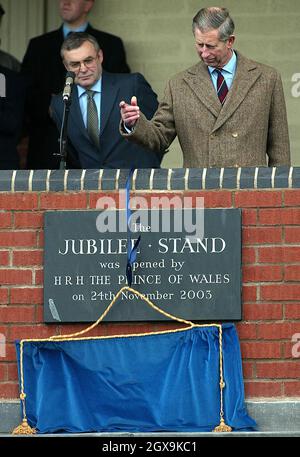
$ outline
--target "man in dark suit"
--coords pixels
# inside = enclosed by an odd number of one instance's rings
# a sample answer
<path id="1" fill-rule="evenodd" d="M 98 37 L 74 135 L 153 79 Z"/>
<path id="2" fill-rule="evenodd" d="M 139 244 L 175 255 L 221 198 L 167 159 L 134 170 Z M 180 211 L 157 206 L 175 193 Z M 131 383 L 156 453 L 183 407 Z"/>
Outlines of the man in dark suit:
<path id="1" fill-rule="evenodd" d="M 59 29 L 34 38 L 30 41 L 22 63 L 22 71 L 28 78 L 30 86 L 26 106 L 27 128 L 29 140 L 27 167 L 35 169 L 44 168 L 48 169 L 59 168 L 59 158 L 52 154 L 58 150 L 56 127 L 49 117 L 49 107 L 52 95 L 60 92 L 64 84 L 65 70 L 60 57 L 60 49 L 65 37 L 69 32 L 85 31 L 94 36 L 100 45 L 104 55 L 103 68 L 107 71 L 115 73 L 128 73 L 130 70 L 126 62 L 124 47 L 121 39 L 115 36 L 95 29 L 87 22 L 87 16 L 94 4 L 94 0 L 59 0 L 60 15 L 64 22 Z"/>
<path id="2" fill-rule="evenodd" d="M 146 117 L 151 118 L 156 110 L 158 104 L 156 95 L 141 74 L 112 74 L 102 70 L 103 53 L 94 37 L 86 33 L 73 33 L 68 36 L 62 46 L 61 53 L 66 69 L 75 73 L 75 86 L 73 86 L 67 131 L 69 140 L 68 149 L 68 168 L 142 168 L 155 168 L 160 166 L 162 155 L 145 149 L 140 146 L 131 144 L 119 135 L 119 102 L 124 98 L 129 101 L 133 93 L 138 93 Z M 51 107 L 51 114 L 60 130 L 62 122 L 64 103 L 61 95 L 57 95 L 52 98 Z"/>
<path id="3" fill-rule="evenodd" d="M 0 169 L 4 170 L 9 169 L 19 169 L 19 159 L 17 149 L 17 144 L 21 133 L 23 113 L 25 94 L 25 87 L 23 79 L 20 74 L 5 67 L 0 66 Z"/>

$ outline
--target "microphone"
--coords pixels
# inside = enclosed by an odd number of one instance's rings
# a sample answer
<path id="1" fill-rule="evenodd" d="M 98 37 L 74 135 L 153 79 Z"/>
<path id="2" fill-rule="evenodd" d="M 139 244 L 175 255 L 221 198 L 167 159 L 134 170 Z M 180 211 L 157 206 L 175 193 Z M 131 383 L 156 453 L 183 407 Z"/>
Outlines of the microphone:
<path id="1" fill-rule="evenodd" d="M 66 73 L 66 77 L 65 84 L 62 96 L 63 97 L 63 101 L 68 102 L 71 96 L 71 94 L 72 86 L 74 82 L 75 77 L 75 73 L 71 71 L 69 71 Z"/>

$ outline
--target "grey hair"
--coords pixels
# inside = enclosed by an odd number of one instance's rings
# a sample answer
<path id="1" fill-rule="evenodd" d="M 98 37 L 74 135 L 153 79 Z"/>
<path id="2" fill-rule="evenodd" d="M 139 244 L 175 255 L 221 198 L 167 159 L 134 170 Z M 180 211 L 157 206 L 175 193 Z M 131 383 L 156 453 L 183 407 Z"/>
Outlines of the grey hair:
<path id="1" fill-rule="evenodd" d="M 88 41 L 89 42 L 94 46 L 96 52 L 98 53 L 100 49 L 99 43 L 97 41 L 95 37 L 85 32 L 71 32 L 66 38 L 63 43 L 61 47 L 60 54 L 61 52 L 61 57 L 64 58 L 64 52 L 79 48 L 84 43 Z"/>
<path id="2" fill-rule="evenodd" d="M 200 9 L 193 19 L 192 27 L 193 29 L 193 33 L 195 33 L 195 29 L 199 29 L 203 33 L 212 30 L 219 29 L 219 38 L 221 41 L 225 41 L 233 34 L 235 26 L 233 21 L 229 14 L 228 9 L 220 7 L 209 7 Z"/>

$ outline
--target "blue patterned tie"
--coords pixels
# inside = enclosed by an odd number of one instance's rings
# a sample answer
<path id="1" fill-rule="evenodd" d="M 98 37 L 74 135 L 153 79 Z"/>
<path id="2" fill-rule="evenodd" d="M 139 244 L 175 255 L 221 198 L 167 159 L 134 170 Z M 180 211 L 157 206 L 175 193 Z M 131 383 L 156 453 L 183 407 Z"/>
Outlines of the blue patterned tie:
<path id="1" fill-rule="evenodd" d="M 217 78 L 217 93 L 220 101 L 223 106 L 224 103 L 228 92 L 228 88 L 225 80 L 220 70 L 216 69 L 213 71 L 217 72 L 218 77 Z"/>
<path id="2" fill-rule="evenodd" d="M 86 90 L 87 98 L 88 96 L 87 107 L 87 130 L 91 140 L 92 140 L 97 147 L 99 147 L 99 131 L 98 114 L 96 104 L 94 98 L 95 91 L 91 90 Z"/>

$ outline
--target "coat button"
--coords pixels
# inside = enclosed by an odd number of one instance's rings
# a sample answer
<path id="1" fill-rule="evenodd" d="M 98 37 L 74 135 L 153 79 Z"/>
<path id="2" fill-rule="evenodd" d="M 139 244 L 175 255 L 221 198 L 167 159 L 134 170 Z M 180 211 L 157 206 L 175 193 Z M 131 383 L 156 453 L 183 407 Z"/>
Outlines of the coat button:
<path id="1" fill-rule="evenodd" d="M 238 133 L 236 132 L 232 132 L 232 137 L 237 138 L 238 137 Z"/>

